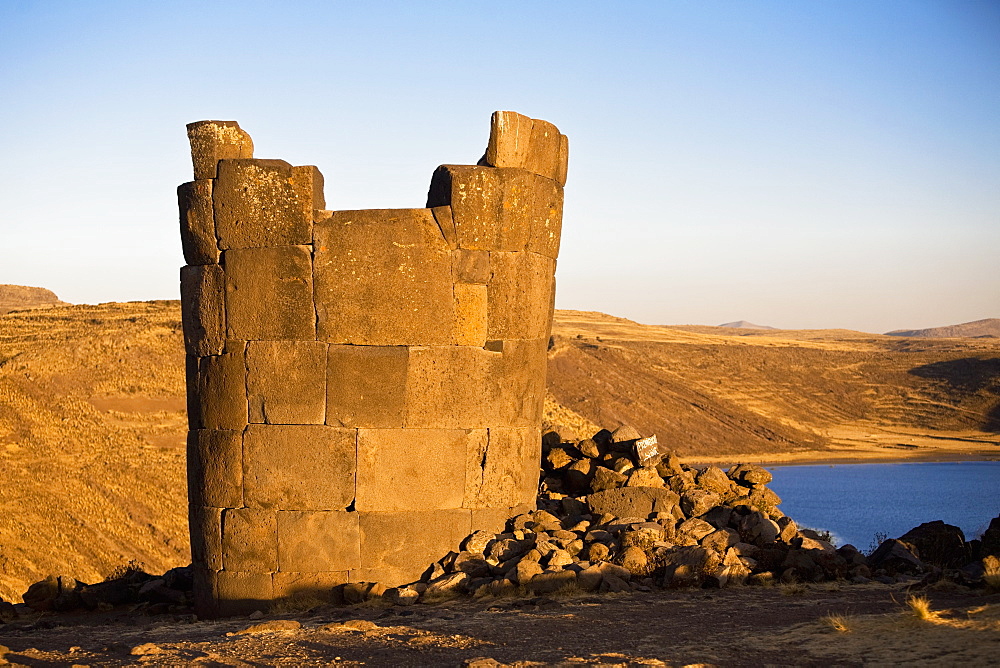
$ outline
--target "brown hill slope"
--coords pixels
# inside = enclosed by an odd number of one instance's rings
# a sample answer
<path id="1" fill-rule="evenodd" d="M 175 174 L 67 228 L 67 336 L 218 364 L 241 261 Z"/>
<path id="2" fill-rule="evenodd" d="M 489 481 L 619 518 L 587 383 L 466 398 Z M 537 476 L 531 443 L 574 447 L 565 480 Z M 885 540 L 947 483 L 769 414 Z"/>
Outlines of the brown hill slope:
<path id="1" fill-rule="evenodd" d="M 0 598 L 18 600 L 28 584 L 50 573 L 62 573 L 93 581 L 134 557 L 156 570 L 188 562 L 184 452 L 183 352 L 177 301 L 61 307 L 0 315 L 0 490 Z"/>
<path id="2" fill-rule="evenodd" d="M 4 284 L 0 284 L 0 315 L 15 310 L 46 308 L 53 306 L 66 305 L 52 291 L 42 288 Z"/>
<path id="3" fill-rule="evenodd" d="M 884 447 L 918 449 L 934 442 L 974 449 L 994 448 L 1000 439 L 1000 342 L 991 339 L 911 340 L 839 330 L 747 330 L 737 334 L 730 328 L 692 327 L 674 328 L 637 325 L 579 312 L 557 311 L 549 369 L 549 390 L 554 402 L 594 424 L 611 427 L 627 422 L 645 432 L 653 432 L 682 455 L 702 459 L 750 455 L 765 458 L 775 454 L 867 444 L 865 455 Z"/>
<path id="4" fill-rule="evenodd" d="M 846 332 L 795 332 L 701 328 L 696 331 L 647 326 L 599 313 L 557 311 L 550 357 L 547 421 L 592 430 L 630 422 L 693 459 L 740 458 L 838 448 L 851 455 L 885 450 L 878 445 L 953 443 L 984 449 L 999 440 L 1000 340 L 914 340 Z M 132 558 L 159 572 L 188 562 L 184 452 L 185 419 L 182 339 L 178 302 L 139 303 L 68 306 L 0 315 L 0 564 L 0 597 L 17 600 L 30 583 L 52 572 L 94 581 Z"/>
<path id="5" fill-rule="evenodd" d="M 890 336 L 934 338 L 979 337 L 1000 337 L 1000 319 L 992 318 L 968 322 L 956 325 L 913 330 L 896 330 L 886 333 Z"/>

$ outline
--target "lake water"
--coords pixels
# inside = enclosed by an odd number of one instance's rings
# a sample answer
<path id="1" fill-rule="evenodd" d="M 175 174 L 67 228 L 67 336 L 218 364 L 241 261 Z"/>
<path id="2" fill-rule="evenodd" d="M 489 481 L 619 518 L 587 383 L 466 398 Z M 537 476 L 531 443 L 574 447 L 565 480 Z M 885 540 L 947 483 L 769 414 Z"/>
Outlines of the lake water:
<path id="1" fill-rule="evenodd" d="M 869 549 L 878 531 L 894 539 L 923 522 L 938 520 L 960 527 L 968 540 L 978 536 L 1000 512 L 1000 461 L 978 462 L 859 464 L 767 467 L 775 477 L 769 486 L 782 498 L 780 509 L 800 526 L 830 531 L 837 546 L 850 543 L 862 551 Z"/>

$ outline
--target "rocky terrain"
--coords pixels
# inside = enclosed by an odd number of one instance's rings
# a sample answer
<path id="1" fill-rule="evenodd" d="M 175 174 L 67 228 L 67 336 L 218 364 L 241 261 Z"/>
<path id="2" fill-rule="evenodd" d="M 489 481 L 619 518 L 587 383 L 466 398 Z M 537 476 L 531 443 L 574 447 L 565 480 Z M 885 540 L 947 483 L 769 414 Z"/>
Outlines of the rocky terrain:
<path id="1" fill-rule="evenodd" d="M 547 433 L 539 509 L 513 518 L 502 533 L 475 532 L 426 571 L 421 580 L 398 588 L 360 581 L 260 607 L 247 619 L 216 622 L 193 617 L 190 568 L 176 568 L 157 578 L 131 566 L 96 584 L 85 584 L 67 576 L 46 578 L 27 589 L 23 605 L 0 604 L 0 636 L 8 645 L 0 650 L 0 658 L 30 666 L 67 662 L 90 665 L 256 665 L 260 663 L 497 666 L 571 661 L 571 665 L 663 665 L 667 662 L 738 665 L 922 661 L 927 665 L 988 661 L 1000 638 L 1000 517 L 995 518 L 980 540 L 966 541 L 960 529 L 940 522 L 925 523 L 865 556 L 851 546 L 834 547 L 815 532 L 800 529 L 776 507 L 781 501 L 768 487 L 770 472 L 744 463 L 724 472 L 713 465 L 696 471 L 626 427 L 577 441 L 567 430 Z M 955 609 L 944 611 L 931 608 L 928 592 Z"/>
<path id="2" fill-rule="evenodd" d="M 643 435 L 656 434 L 661 446 L 677 453 L 682 462 L 774 461 L 783 458 L 954 456 L 997 452 L 999 342 L 988 339 L 915 340 L 838 331 L 798 332 L 645 326 L 603 314 L 557 311 L 549 363 L 548 422 L 591 435 L 601 426 L 633 425 Z M 0 315 L 0 482 L 5 490 L 0 517 L 0 598 L 17 600 L 30 584 L 52 574 L 68 574 L 92 584 L 133 559 L 160 573 L 188 562 L 185 504 L 183 353 L 178 302 L 139 303 L 66 306 Z"/>
<path id="3" fill-rule="evenodd" d="M 15 310 L 24 310 L 66 305 L 66 303 L 59 300 L 57 296 L 51 291 L 43 288 L 4 284 L 0 284 L 0 315 Z"/>

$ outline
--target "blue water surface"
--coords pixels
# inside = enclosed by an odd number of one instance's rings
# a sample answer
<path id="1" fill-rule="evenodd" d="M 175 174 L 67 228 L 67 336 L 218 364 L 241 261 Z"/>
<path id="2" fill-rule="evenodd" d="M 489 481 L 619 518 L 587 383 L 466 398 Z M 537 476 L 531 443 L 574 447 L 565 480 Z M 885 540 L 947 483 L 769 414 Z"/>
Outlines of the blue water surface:
<path id="1" fill-rule="evenodd" d="M 894 539 L 923 522 L 938 520 L 960 527 L 968 540 L 977 537 L 1000 512 L 1000 461 L 973 462 L 820 465 L 768 467 L 775 478 L 769 486 L 782 498 L 781 510 L 802 526 L 830 531 L 837 546 L 849 543 L 862 550 L 868 550 L 879 531 Z"/>

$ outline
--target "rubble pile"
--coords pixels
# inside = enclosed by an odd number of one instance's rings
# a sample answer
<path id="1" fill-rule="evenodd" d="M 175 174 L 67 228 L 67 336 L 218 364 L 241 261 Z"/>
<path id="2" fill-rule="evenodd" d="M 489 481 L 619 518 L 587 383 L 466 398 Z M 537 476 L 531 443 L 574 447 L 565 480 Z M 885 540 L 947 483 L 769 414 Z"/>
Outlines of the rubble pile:
<path id="1" fill-rule="evenodd" d="M 1000 516 L 993 520 L 981 539 L 966 541 L 961 529 L 938 521 L 922 524 L 897 539 L 884 540 L 868 557 L 850 544 L 837 548 L 823 534 L 799 526 L 779 510 L 780 497 L 767 487 L 773 476 L 764 467 L 740 463 L 725 471 L 715 466 L 696 468 L 681 464 L 674 453 L 660 449 L 654 437 L 644 437 L 629 426 L 578 441 L 569 429 L 553 429 L 544 434 L 537 509 L 511 518 L 500 533 L 479 530 L 464 538 L 459 548 L 430 566 L 418 581 L 394 588 L 375 582 L 350 582 L 325 590 L 319 600 L 353 605 L 374 599 L 397 605 L 433 602 L 458 596 L 544 595 L 562 591 L 607 592 L 652 591 L 657 588 L 706 587 L 837 580 L 890 583 L 903 581 L 922 587 L 944 578 L 969 587 L 996 586 L 1000 573 Z M 174 569 L 157 578 L 134 567 L 93 586 L 55 575 L 33 585 L 23 596 L 26 605 L 36 610 L 104 609 L 127 603 L 149 614 L 191 609 L 192 567 Z M 8 617 L 15 611 L 0 608 Z"/>
<path id="2" fill-rule="evenodd" d="M 700 470 L 681 464 L 675 454 L 658 450 L 655 437 L 644 437 L 627 425 L 612 432 L 603 429 L 591 438 L 576 440 L 568 429 L 548 431 L 543 440 L 542 479 L 537 510 L 514 517 L 502 533 L 476 532 L 463 542 L 460 552 L 452 553 L 435 564 L 422 583 L 381 591 L 375 586 L 365 594 L 399 598 L 433 597 L 450 592 L 499 595 L 521 589 L 541 594 L 564 588 L 606 592 L 689 586 L 717 587 L 778 581 L 819 581 L 839 578 L 866 581 L 872 576 L 864 555 L 849 544 L 838 549 L 816 531 L 801 529 L 778 509 L 780 498 L 766 486 L 772 474 L 760 467 L 742 463 L 725 471 L 713 465 Z M 346 585 L 352 598 L 369 584 Z"/>

